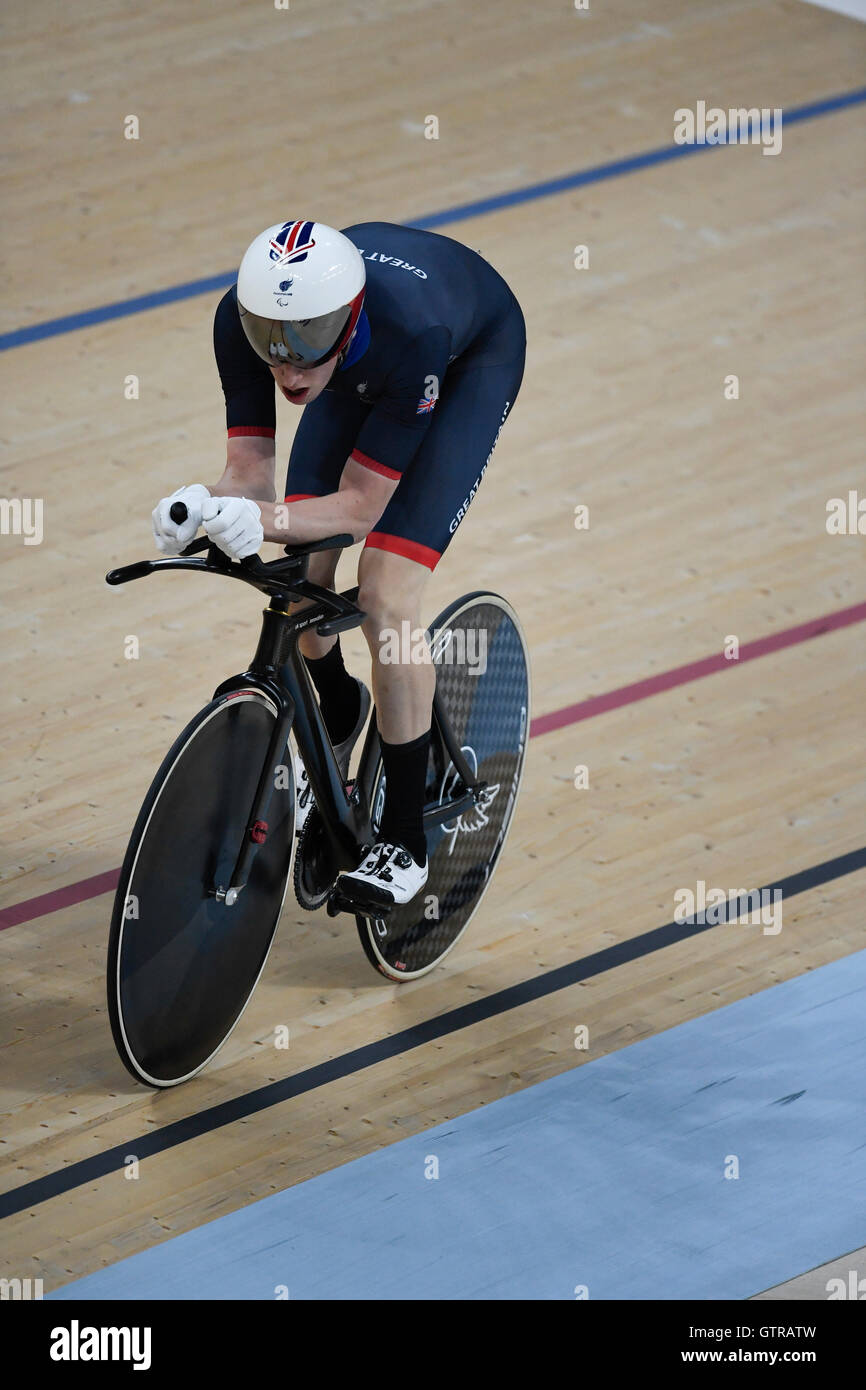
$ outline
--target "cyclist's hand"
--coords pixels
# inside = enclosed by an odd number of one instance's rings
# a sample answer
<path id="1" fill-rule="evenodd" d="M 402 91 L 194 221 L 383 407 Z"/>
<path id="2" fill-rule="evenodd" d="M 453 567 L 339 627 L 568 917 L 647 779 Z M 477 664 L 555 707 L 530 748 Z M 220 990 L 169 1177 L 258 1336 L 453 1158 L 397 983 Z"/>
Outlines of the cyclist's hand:
<path id="1" fill-rule="evenodd" d="M 209 538 L 232 559 L 241 559 L 256 553 L 264 541 L 264 534 L 261 522 L 261 510 L 254 501 L 241 497 L 210 497 L 202 504 L 202 523 Z"/>
<path id="2" fill-rule="evenodd" d="M 202 521 L 201 508 L 205 499 L 210 499 L 210 493 L 204 485 L 197 484 L 186 487 L 181 487 L 168 497 L 162 499 L 152 513 L 153 533 L 157 549 L 166 554 L 179 554 L 193 539 Z M 186 504 L 188 516 L 185 522 L 178 524 L 170 518 L 170 508 L 176 500 Z"/>

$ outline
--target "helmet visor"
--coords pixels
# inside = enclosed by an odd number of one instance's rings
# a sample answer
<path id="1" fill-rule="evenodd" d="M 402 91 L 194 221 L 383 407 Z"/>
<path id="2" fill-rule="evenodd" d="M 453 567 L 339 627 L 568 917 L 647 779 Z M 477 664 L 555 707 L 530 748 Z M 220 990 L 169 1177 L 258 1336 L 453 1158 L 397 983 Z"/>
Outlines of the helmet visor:
<path id="1" fill-rule="evenodd" d="M 259 357 L 272 366 L 289 365 L 302 369 L 308 369 L 320 365 L 334 355 L 348 326 L 352 311 L 352 305 L 346 305 L 326 314 L 307 320 L 269 320 L 246 311 L 238 302 L 241 323 L 248 340 Z"/>

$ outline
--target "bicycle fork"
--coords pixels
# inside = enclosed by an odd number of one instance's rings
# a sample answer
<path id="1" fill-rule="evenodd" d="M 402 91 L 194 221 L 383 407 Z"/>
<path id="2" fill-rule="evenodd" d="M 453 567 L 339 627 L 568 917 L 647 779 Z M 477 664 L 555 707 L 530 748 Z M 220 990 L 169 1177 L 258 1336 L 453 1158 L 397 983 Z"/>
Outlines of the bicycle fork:
<path id="1" fill-rule="evenodd" d="M 277 699 L 278 714 L 273 728 L 241 844 L 227 887 L 220 884 L 209 890 L 212 896 L 229 907 L 235 904 L 242 889 L 246 886 L 258 848 L 267 838 L 269 809 L 276 786 L 276 780 L 282 757 L 286 751 L 295 708 L 293 699 L 257 684 L 251 688 L 264 689 L 266 693 Z M 238 691 L 250 688 L 249 678 L 235 677 L 219 687 L 215 694 L 227 694 L 231 700 L 233 687 Z"/>

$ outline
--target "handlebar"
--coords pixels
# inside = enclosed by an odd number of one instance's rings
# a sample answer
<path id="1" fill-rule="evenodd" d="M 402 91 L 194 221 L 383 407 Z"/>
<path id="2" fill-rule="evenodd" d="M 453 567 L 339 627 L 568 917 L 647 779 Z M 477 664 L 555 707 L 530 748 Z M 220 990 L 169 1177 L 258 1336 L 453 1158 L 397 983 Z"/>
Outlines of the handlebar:
<path id="1" fill-rule="evenodd" d="M 366 616 L 352 600 L 357 597 L 358 588 L 339 594 L 306 580 L 306 559 L 312 553 L 351 546 L 355 539 L 349 534 L 340 534 L 316 541 L 284 548 L 285 558 L 264 563 L 257 554 L 234 562 L 206 537 L 194 540 L 175 558 L 141 561 L 110 571 L 106 576 L 107 583 L 115 587 L 163 569 L 184 569 L 223 575 L 240 580 L 271 596 L 292 599 L 308 598 L 322 606 L 322 621 L 315 627 L 320 636 L 329 636 L 359 625 Z M 169 515 L 178 526 L 189 518 L 186 505 L 179 501 L 172 504 Z M 203 551 L 208 551 L 205 559 L 191 558 Z"/>

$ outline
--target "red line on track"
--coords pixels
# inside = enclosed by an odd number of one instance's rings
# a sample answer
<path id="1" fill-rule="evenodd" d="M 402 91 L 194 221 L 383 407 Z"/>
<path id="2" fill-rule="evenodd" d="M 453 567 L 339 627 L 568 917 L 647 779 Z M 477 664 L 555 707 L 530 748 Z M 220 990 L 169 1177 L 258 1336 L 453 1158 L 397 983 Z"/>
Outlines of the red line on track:
<path id="1" fill-rule="evenodd" d="M 116 868 L 0 910 L 0 930 L 19 924 L 114 890 L 118 884 L 120 871 Z"/>
<path id="2" fill-rule="evenodd" d="M 742 645 L 737 660 L 729 660 L 721 653 L 684 665 L 539 717 L 531 722 L 530 736 L 535 737 L 597 715 L 638 701 L 660 692 L 724 670 L 735 668 L 746 662 L 800 643 L 866 619 L 866 602 L 850 607 Z"/>
<path id="3" fill-rule="evenodd" d="M 742 645 L 737 660 L 728 660 L 721 652 L 538 717 L 531 722 L 530 737 L 536 737 L 644 699 L 661 692 L 718 672 L 738 667 L 744 663 L 839 629 L 866 620 L 866 601 Z M 0 930 L 20 924 L 116 889 L 120 872 L 117 868 L 0 910 Z"/>

